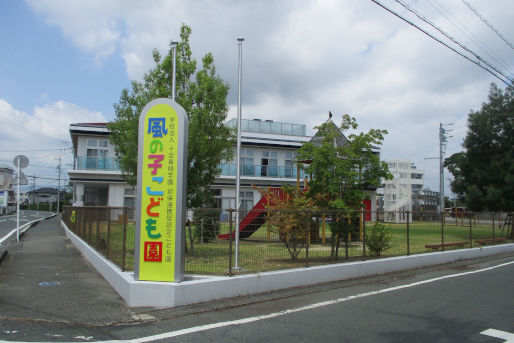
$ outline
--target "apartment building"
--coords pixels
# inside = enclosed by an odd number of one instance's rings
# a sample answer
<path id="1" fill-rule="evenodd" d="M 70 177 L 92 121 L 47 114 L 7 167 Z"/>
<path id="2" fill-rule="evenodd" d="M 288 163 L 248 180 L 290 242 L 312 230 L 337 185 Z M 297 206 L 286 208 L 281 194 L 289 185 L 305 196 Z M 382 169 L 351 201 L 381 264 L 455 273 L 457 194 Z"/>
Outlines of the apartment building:
<path id="1" fill-rule="evenodd" d="M 424 171 L 417 169 L 414 163 L 409 159 L 389 159 L 384 161 L 388 164 L 389 170 L 393 176 L 393 180 L 384 180 L 383 197 L 383 202 L 384 220 L 388 222 L 405 222 L 407 218 L 404 212 L 412 212 L 413 208 L 413 191 L 415 195 L 422 190 L 424 182 Z"/>

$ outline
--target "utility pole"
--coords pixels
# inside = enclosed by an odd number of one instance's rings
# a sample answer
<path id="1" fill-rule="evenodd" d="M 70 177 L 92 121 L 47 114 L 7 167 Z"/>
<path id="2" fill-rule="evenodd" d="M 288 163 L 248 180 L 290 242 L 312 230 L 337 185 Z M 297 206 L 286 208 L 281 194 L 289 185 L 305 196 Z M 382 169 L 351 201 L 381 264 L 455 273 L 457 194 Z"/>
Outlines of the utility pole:
<path id="1" fill-rule="evenodd" d="M 60 154 L 59 159 L 59 164 L 57 168 L 58 170 L 58 180 L 57 197 L 57 214 L 59 213 L 60 209 L 60 186 L 61 168 L 62 157 Z"/>
<path id="2" fill-rule="evenodd" d="M 451 136 L 446 135 L 453 130 L 444 129 L 443 126 L 454 125 L 452 124 L 446 124 L 440 123 L 439 133 L 440 149 L 440 158 L 439 156 L 440 164 L 440 213 L 444 213 L 445 202 L 444 199 L 444 158 L 447 140 Z"/>
<path id="3" fill-rule="evenodd" d="M 30 202 L 32 206 L 34 204 L 36 199 L 35 196 L 35 178 L 37 177 L 33 176 L 32 175 L 33 180 L 32 185 L 32 201 Z"/>

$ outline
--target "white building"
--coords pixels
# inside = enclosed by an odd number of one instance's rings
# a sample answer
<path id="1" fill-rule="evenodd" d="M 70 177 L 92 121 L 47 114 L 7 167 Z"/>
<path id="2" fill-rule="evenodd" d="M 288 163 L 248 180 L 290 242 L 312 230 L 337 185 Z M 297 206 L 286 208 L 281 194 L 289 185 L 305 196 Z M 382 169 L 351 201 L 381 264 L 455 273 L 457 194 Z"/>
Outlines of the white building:
<path id="1" fill-rule="evenodd" d="M 287 184 L 296 187 L 297 179 L 297 169 L 294 162 L 295 152 L 306 142 L 310 141 L 312 137 L 306 135 L 306 125 L 287 123 L 256 119 L 250 120 L 242 119 L 242 125 L 240 167 L 240 189 L 241 209 L 249 210 L 261 199 L 260 193 L 253 186 L 264 188 L 269 186 L 273 188 Z M 84 123 L 80 124 L 71 124 L 69 129 L 74 149 L 74 169 L 68 172 L 73 190 L 73 203 L 78 206 L 135 206 L 135 197 L 134 188 L 124 181 L 115 157 L 115 150 L 109 139 L 109 132 L 105 123 Z M 221 164 L 221 173 L 212 186 L 218 207 L 224 210 L 235 207 L 236 162 L 232 160 Z M 367 209 L 374 213 L 376 209 L 375 189 L 368 191 L 370 198 L 366 202 Z M 236 127 L 236 118 L 225 123 L 230 127 Z M 301 172 L 299 177 L 303 186 L 304 176 Z M 372 220 L 370 216 L 367 220 Z"/>
<path id="2" fill-rule="evenodd" d="M 405 222 L 407 218 L 402 212 L 412 212 L 413 206 L 413 199 L 412 194 L 422 189 L 424 182 L 424 171 L 416 168 L 415 164 L 408 159 L 391 159 L 389 160 L 384 160 L 388 165 L 390 173 L 394 176 L 392 180 L 384 180 L 383 199 L 384 220 L 388 222 Z"/>
<path id="3" fill-rule="evenodd" d="M 261 197 L 259 192 L 253 186 L 262 188 L 269 187 L 280 187 L 286 184 L 296 187 L 297 177 L 297 169 L 293 162 L 296 150 L 300 148 L 304 142 L 308 142 L 312 138 L 306 135 L 306 126 L 301 124 L 282 123 L 269 120 L 262 121 L 258 119 L 248 120 L 242 118 L 241 129 L 240 180 L 240 189 L 241 209 L 249 210 L 258 202 Z M 236 194 L 235 190 L 236 172 L 236 164 L 234 160 L 223 163 L 221 175 L 215 181 L 213 187 L 218 207 L 223 209 L 236 208 L 235 203 Z M 236 128 L 237 123 L 235 118 L 227 122 L 227 126 Z M 299 178 L 304 179 L 303 172 Z"/>
<path id="4" fill-rule="evenodd" d="M 14 192 L 12 188 L 12 184 L 14 177 L 14 170 L 6 164 L 0 164 L 0 214 L 6 213 L 6 210 L 10 204 L 11 206 L 15 204 Z"/>
<path id="5" fill-rule="evenodd" d="M 73 203 L 78 206 L 134 206 L 134 188 L 123 180 L 121 171 L 116 161 L 114 147 L 109 138 L 109 132 L 105 123 L 79 123 L 77 124 L 71 124 L 69 129 L 74 150 L 74 169 L 68 172 L 73 189 Z"/>

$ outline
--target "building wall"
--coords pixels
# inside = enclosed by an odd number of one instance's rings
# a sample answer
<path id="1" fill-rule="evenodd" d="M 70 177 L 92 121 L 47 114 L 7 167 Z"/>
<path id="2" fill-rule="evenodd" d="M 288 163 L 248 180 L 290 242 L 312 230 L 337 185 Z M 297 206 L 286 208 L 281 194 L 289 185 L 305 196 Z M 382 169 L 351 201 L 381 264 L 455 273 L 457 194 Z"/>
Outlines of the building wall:
<path id="1" fill-rule="evenodd" d="M 79 136 L 77 142 L 77 156 L 87 156 L 87 150 L 90 149 L 103 150 L 107 151 L 105 157 L 115 157 L 114 146 L 111 144 L 109 139 L 105 136 L 86 135 L 84 136 Z M 94 143 L 97 145 L 87 145 Z"/>
<path id="2" fill-rule="evenodd" d="M 410 159 L 392 159 L 385 161 L 388 165 L 390 171 L 394 178 L 391 180 L 384 180 L 384 188 L 383 195 L 384 207 L 383 209 L 385 213 L 384 217 L 386 221 L 395 222 L 402 222 L 406 221 L 406 217 L 397 213 L 400 212 L 413 211 L 413 191 L 417 191 L 422 188 L 424 181 L 424 171 L 417 169 Z"/>

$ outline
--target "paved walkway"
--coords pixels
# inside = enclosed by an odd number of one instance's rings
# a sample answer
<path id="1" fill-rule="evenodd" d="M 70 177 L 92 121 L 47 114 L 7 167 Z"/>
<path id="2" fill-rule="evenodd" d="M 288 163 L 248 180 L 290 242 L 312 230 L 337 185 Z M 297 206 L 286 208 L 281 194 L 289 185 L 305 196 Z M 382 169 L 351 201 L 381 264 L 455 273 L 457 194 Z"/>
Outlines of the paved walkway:
<path id="1" fill-rule="evenodd" d="M 66 238 L 60 224 L 60 215 L 40 222 L 29 230 L 20 242 L 12 244 L 9 248 L 7 255 L 0 265 L 0 319 L 37 320 L 76 323 L 98 325 L 105 325 L 122 322 L 133 321 L 133 312 L 129 309 L 121 298 L 92 266 L 87 263 L 80 253 Z"/>

